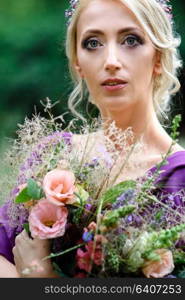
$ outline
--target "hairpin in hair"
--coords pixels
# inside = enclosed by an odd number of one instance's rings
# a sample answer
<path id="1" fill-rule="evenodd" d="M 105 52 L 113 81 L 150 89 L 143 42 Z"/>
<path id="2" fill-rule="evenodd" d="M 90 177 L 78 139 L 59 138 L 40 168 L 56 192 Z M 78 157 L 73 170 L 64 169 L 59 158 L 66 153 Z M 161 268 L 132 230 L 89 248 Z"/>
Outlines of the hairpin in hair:
<path id="1" fill-rule="evenodd" d="M 71 19 L 76 8 L 79 1 L 80 0 L 69 0 L 69 4 L 70 4 L 69 8 L 66 10 L 65 11 L 65 16 L 67 20 L 67 25 L 69 25 L 71 21 Z M 172 5 L 169 4 L 170 0 L 156 0 L 157 4 L 158 2 L 164 10 L 165 12 L 168 16 L 171 22 L 172 22 Z"/>

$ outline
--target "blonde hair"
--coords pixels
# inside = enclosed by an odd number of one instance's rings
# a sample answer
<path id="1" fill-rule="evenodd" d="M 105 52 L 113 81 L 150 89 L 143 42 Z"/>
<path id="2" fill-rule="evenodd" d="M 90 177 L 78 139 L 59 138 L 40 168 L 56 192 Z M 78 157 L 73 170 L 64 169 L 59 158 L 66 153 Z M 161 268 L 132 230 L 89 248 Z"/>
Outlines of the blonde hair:
<path id="1" fill-rule="evenodd" d="M 156 0 L 111 0 L 114 1 L 119 1 L 125 5 L 133 12 L 141 26 L 147 34 L 157 50 L 161 53 L 161 63 L 162 71 L 161 75 L 155 77 L 154 81 L 153 94 L 154 107 L 158 117 L 167 117 L 166 113 L 169 109 L 169 101 L 172 95 L 176 93 L 180 88 L 180 83 L 177 77 L 179 68 L 182 67 L 182 62 L 177 48 L 179 47 L 181 40 L 174 32 L 172 23 L 162 7 Z M 79 0 L 78 5 L 73 15 L 67 31 L 66 48 L 66 52 L 69 62 L 69 68 L 74 84 L 74 89 L 70 95 L 68 101 L 68 106 L 72 113 L 81 119 L 85 119 L 76 110 L 76 108 L 83 99 L 84 95 L 88 93 L 87 89 L 79 75 L 74 68 L 74 63 L 76 59 L 76 35 L 77 23 L 81 13 L 91 0 Z"/>

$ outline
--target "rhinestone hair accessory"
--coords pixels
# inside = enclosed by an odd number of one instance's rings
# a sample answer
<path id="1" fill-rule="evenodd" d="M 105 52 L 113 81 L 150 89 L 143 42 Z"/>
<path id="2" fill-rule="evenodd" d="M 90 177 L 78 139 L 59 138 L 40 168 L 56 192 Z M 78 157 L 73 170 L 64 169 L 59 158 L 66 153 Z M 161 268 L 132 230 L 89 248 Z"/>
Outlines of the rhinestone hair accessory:
<path id="1" fill-rule="evenodd" d="M 67 21 L 67 25 L 69 25 L 71 21 L 71 19 L 76 8 L 79 1 L 80 0 L 69 0 L 69 4 L 70 4 L 69 8 L 66 10 L 65 11 L 65 17 Z"/>
<path id="2" fill-rule="evenodd" d="M 172 5 L 168 3 L 170 3 L 170 0 L 156 0 L 156 2 L 158 2 L 161 6 L 165 12 L 168 16 L 171 22 L 172 22 L 173 15 L 172 14 Z"/>
<path id="3" fill-rule="evenodd" d="M 69 8 L 66 10 L 65 11 L 65 17 L 67 21 L 67 25 L 69 25 L 71 21 L 71 19 L 76 8 L 78 4 L 79 0 L 69 0 L 69 4 L 70 4 Z M 170 3 L 169 5 L 170 1 L 171 0 L 154 0 L 158 3 L 159 3 L 169 18 L 172 24 L 172 6 Z"/>

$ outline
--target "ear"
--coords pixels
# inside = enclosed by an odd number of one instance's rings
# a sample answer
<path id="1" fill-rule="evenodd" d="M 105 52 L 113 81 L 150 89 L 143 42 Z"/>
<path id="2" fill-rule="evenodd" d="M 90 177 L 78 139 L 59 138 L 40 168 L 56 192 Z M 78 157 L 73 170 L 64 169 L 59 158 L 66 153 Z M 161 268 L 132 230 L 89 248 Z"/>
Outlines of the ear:
<path id="1" fill-rule="evenodd" d="M 156 76 L 161 75 L 162 71 L 161 62 L 161 54 L 157 49 L 155 57 L 154 69 L 153 72 L 154 76 Z"/>
<path id="2" fill-rule="evenodd" d="M 82 79 L 84 76 L 81 68 L 79 64 L 78 59 L 76 59 L 75 62 L 74 67 L 76 71 Z"/>

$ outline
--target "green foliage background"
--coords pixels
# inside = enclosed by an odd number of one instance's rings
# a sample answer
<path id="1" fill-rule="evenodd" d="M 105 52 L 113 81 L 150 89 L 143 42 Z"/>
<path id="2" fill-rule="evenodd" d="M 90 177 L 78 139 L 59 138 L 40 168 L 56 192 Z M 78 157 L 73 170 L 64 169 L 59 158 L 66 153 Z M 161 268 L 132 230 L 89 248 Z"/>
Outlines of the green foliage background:
<path id="1" fill-rule="evenodd" d="M 0 131 L 0 136 L 10 136 L 14 134 L 17 122 L 23 122 L 25 115 L 30 116 L 34 111 L 34 104 L 41 111 L 40 100 L 48 97 L 55 101 L 61 99 L 60 107 L 58 109 L 62 114 L 66 109 L 66 101 L 70 88 L 67 71 L 67 65 L 64 48 L 65 40 L 65 29 L 64 11 L 67 6 L 67 1 L 61 0 L 0 0 L 0 49 L 1 53 L 0 58 L 0 89 L 1 93 L 0 104 L 0 118 L 1 122 Z"/>
<path id="2" fill-rule="evenodd" d="M 65 31 L 66 29 L 64 16 L 64 12 L 68 5 L 68 0 L 0 0 L 0 89 L 1 93 L 0 98 L 0 137 L 2 142 L 3 137 L 15 136 L 17 124 L 23 122 L 26 115 L 30 117 L 33 112 L 36 105 L 38 111 L 44 111 L 39 101 L 48 97 L 54 101 L 60 100 L 60 104 L 55 107 L 55 113 L 60 114 L 67 111 L 67 96 L 71 89 L 71 85 L 67 69 L 67 61 L 65 55 Z M 182 44 L 180 50 L 184 61 L 185 59 L 185 35 L 184 31 L 185 17 L 185 2 L 178 0 L 172 1 L 177 30 L 182 37 Z M 184 70 L 180 76 L 182 85 L 181 94 L 176 97 L 174 101 L 176 104 L 173 109 L 175 114 L 182 110 L 178 107 L 183 107 L 184 81 Z M 184 108 L 182 109 L 184 124 Z M 184 130 L 182 125 L 181 132 Z"/>

